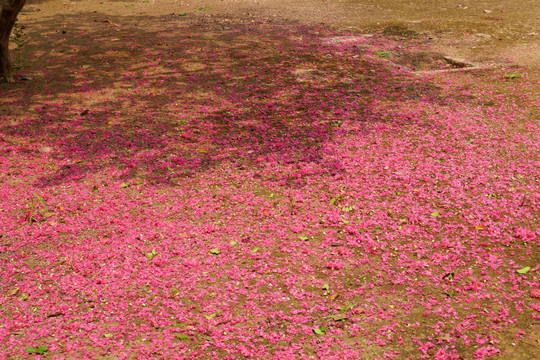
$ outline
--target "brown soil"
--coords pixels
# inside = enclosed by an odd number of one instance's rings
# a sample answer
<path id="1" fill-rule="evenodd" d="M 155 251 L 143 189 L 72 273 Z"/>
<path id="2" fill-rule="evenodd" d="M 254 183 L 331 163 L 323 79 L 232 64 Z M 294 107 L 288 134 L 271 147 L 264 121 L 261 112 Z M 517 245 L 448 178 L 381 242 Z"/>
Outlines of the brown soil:
<path id="1" fill-rule="evenodd" d="M 406 0 L 301 0 L 297 1 L 271 0 L 196 0 L 192 1 L 172 0 L 106 0 L 102 1 L 72 0 L 28 0 L 26 15 L 21 16 L 23 22 L 54 17 L 59 31 L 69 26 L 60 19 L 75 15 L 84 23 L 88 12 L 105 16 L 160 16 L 172 14 L 182 14 L 203 16 L 217 20 L 229 16 L 242 18 L 247 22 L 256 19 L 276 19 L 293 21 L 306 24 L 326 24 L 340 29 L 363 30 L 383 30 L 385 35 L 401 38 L 421 38 L 448 56 L 478 61 L 511 62 L 516 64 L 536 67 L 540 64 L 540 3 L 535 0 L 514 1 L 510 0 L 466 0 L 442 2 L 438 0 L 412 1 Z M 37 29 L 28 29 L 29 34 Z"/>
<path id="2" fill-rule="evenodd" d="M 85 59 L 77 58 L 78 75 L 73 75 L 73 81 L 94 81 L 91 69 L 95 67 L 109 68 L 101 54 L 81 50 L 100 34 L 108 44 L 121 41 L 122 36 L 127 36 L 122 29 L 127 23 L 154 35 L 162 26 L 168 28 L 180 19 L 193 20 L 201 24 L 226 27 L 228 22 L 248 24 L 253 21 L 274 21 L 278 23 L 323 24 L 339 30 L 348 30 L 352 33 L 367 34 L 380 30 L 386 36 L 400 42 L 426 45 L 430 50 L 408 57 L 397 54 L 382 54 L 390 63 L 416 71 L 460 69 L 480 65 L 512 65 L 528 68 L 531 73 L 538 70 L 540 63 L 540 2 L 536 0 L 467 0 L 451 1 L 429 0 L 420 1 L 408 0 L 300 0 L 296 1 L 272 0 L 193 0 L 28 0 L 28 4 L 18 18 L 27 39 L 24 50 L 26 57 L 72 57 L 80 51 Z M 107 102 L 106 97 L 112 94 L 116 96 L 132 90 L 121 88 L 120 80 L 105 76 L 98 81 L 111 84 L 109 93 L 96 93 L 92 99 L 73 98 L 74 102 L 81 102 L 81 114 L 93 104 Z M 116 51 L 110 46 L 106 55 L 110 58 L 115 56 L 133 67 L 144 66 L 144 59 L 134 59 L 136 52 Z M 236 55 L 240 58 L 250 53 L 250 45 L 254 51 L 262 51 L 255 40 L 245 39 Z M 194 56 L 186 60 L 186 70 L 193 71 L 204 69 L 204 60 Z M 533 353 L 540 335 L 531 328 L 533 335 L 526 340 L 521 349 Z M 197 33 L 196 24 L 191 28 L 194 41 L 199 38 L 207 42 L 212 35 L 203 25 Z M 21 68 L 20 72 L 31 78 L 39 77 L 39 67 L 34 60 L 29 68 Z M 294 74 L 301 78 L 317 78 L 317 74 L 309 69 L 300 69 Z M 33 86 L 46 88 L 47 92 L 62 91 L 61 83 L 50 85 L 37 83 Z M 512 345 L 504 344 L 508 348 L 505 359 L 522 359 L 522 354 L 512 354 Z M 122 110 L 136 118 L 137 109 L 131 109 L 129 104 L 117 105 L 127 107 Z M 58 41 L 43 46 L 42 36 Z M 84 29 L 91 31 L 94 39 L 81 35 Z M 158 45 L 165 51 L 168 45 L 165 37 Z M 205 97 L 204 93 L 194 93 L 193 97 Z M 221 39 L 211 39 L 219 46 Z M 173 107 L 162 111 L 179 111 Z M 423 317 L 419 312 L 417 320 L 422 321 Z M 508 88 L 501 91 L 510 92 L 514 89 Z M 37 104 L 41 99 L 33 99 Z"/>

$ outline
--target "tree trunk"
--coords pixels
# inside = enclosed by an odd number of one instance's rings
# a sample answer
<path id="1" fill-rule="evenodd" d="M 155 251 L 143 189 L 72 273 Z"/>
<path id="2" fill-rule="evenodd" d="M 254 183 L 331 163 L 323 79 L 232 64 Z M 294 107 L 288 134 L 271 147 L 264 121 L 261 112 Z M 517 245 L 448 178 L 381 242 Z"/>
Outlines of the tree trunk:
<path id="1" fill-rule="evenodd" d="M 3 4 L 0 14 L 0 79 L 10 83 L 14 82 L 11 63 L 9 55 L 9 41 L 10 35 L 18 14 L 27 0 L 0 0 L 0 4 Z"/>

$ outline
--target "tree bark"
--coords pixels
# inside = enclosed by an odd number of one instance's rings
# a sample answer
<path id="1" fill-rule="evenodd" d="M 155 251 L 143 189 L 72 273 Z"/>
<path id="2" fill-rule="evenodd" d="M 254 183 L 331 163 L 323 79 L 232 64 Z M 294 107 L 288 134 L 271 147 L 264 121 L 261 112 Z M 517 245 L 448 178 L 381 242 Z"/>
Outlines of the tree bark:
<path id="1" fill-rule="evenodd" d="M 0 4 L 3 4 L 0 14 L 0 79 L 10 83 L 14 82 L 11 61 L 9 55 L 9 41 L 10 35 L 18 14 L 25 4 L 26 0 L 0 0 Z"/>

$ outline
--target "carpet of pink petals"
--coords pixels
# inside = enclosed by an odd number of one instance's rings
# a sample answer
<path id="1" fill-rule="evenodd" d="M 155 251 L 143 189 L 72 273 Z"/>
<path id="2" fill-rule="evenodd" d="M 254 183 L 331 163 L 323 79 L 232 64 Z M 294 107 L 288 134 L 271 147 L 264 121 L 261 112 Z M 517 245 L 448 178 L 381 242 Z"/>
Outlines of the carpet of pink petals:
<path id="1" fill-rule="evenodd" d="M 421 45 L 382 36 L 353 36 L 319 28 L 230 21 L 226 26 L 205 22 L 143 32 L 126 25 L 104 32 L 76 29 L 61 42 L 56 33 L 43 33 L 43 49 L 57 42 L 55 50 L 29 59 L 34 79 L 1 89 L 3 107 L 0 119 L 0 359 L 441 359 L 534 358 L 534 337 L 538 338 L 540 319 L 540 225 L 540 108 L 537 73 L 506 67 L 476 71 L 418 75 L 392 64 L 392 56 L 426 50 Z M 31 351 L 45 345 L 43 356 Z M 82 37 L 92 40 L 81 47 Z"/>

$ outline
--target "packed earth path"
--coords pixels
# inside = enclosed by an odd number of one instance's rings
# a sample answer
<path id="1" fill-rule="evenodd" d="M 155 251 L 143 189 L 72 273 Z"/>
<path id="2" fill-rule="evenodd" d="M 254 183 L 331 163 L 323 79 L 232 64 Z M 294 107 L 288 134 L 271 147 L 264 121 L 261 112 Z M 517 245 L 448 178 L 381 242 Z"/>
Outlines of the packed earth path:
<path id="1" fill-rule="evenodd" d="M 17 71 L 16 84 L 0 84 L 0 359 L 540 359 L 540 99 L 539 4 L 535 1 L 327 1 L 305 0 L 292 3 L 281 0 L 242 1 L 104 0 L 29 0 L 14 29 L 12 54 Z"/>

